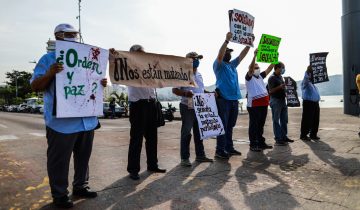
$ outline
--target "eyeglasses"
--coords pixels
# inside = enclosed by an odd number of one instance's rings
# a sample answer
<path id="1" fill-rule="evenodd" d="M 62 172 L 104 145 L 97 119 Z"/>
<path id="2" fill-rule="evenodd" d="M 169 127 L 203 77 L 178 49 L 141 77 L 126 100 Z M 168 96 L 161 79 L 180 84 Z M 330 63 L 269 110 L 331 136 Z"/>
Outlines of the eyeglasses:
<path id="1" fill-rule="evenodd" d="M 63 32 L 64 39 L 65 38 L 74 38 L 78 37 L 78 33 L 74 32 Z"/>
<path id="2" fill-rule="evenodd" d="M 78 38 L 78 33 L 76 32 L 59 32 L 57 36 L 61 38 Z"/>

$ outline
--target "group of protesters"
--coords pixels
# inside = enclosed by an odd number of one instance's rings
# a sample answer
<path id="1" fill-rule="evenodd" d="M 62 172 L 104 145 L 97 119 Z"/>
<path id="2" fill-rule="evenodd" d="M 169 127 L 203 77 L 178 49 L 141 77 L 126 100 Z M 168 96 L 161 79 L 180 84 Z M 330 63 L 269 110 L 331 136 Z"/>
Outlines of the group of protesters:
<path id="1" fill-rule="evenodd" d="M 89 161 L 91 154 L 95 129 L 100 127 L 97 117 L 56 118 L 56 88 L 55 75 L 63 70 L 63 65 L 56 62 L 55 52 L 49 52 L 42 57 L 37 64 L 30 82 L 33 91 L 44 91 L 44 114 L 48 147 L 47 152 L 47 167 L 51 191 L 54 205 L 63 208 L 69 208 L 74 205 L 68 194 L 68 176 L 70 159 L 73 152 L 75 174 L 74 175 L 72 195 L 88 198 L 93 198 L 98 195 L 88 187 L 89 173 Z M 273 129 L 276 146 L 285 146 L 294 141 L 288 138 L 287 134 L 288 112 L 286 102 L 285 85 L 282 76 L 285 72 L 285 65 L 281 62 L 269 65 L 263 72 L 255 61 L 257 50 L 255 50 L 251 63 L 245 76 L 247 92 L 247 108 L 249 115 L 249 129 L 250 151 L 259 152 L 273 147 L 265 142 L 263 135 L 269 104 L 272 112 Z M 227 47 L 232 36 L 232 32 L 228 32 L 224 41 L 213 64 L 213 70 L 216 77 L 216 85 L 215 94 L 218 112 L 224 126 L 225 134 L 217 136 L 215 158 L 228 159 L 232 156 L 241 155 L 240 151 L 236 150 L 233 144 L 233 129 L 236 124 L 238 113 L 238 101 L 241 97 L 237 67 L 250 50 L 250 46 L 245 47 L 238 56 L 232 59 L 233 50 Z M 155 88 L 128 86 L 128 93 L 130 115 L 129 119 L 131 126 L 127 170 L 131 179 L 136 180 L 140 179 L 140 157 L 144 136 L 146 140 L 147 170 L 156 173 L 165 173 L 166 169 L 158 168 L 157 147 L 158 136 L 155 122 L 156 94 Z M 198 70 L 202 56 L 195 52 L 190 52 L 185 56 L 193 60 L 193 74 L 197 87 L 174 87 L 172 91 L 176 95 L 181 96 L 180 111 L 182 123 L 181 130 L 180 147 L 181 165 L 187 167 L 191 166 L 189 150 L 191 139 L 194 138 L 196 159 L 197 162 L 213 162 L 213 159 L 206 157 L 203 142 L 200 138 L 197 119 L 192 104 L 192 96 L 196 93 L 206 93 L 201 74 Z M 311 67 L 307 67 L 302 85 L 303 97 L 303 112 L 300 138 L 305 141 L 318 140 L 317 136 L 320 112 L 319 105 L 320 96 L 317 87 L 310 82 Z M 54 33 L 56 40 L 77 42 L 79 33 L 73 26 L 67 24 L 61 24 L 55 27 Z M 142 45 L 132 45 L 129 52 L 135 52 L 146 53 Z M 268 87 L 266 87 L 264 79 L 273 71 L 268 80 Z M 104 78 L 100 83 L 105 87 L 108 83 Z M 112 48 L 109 53 L 117 53 Z"/>

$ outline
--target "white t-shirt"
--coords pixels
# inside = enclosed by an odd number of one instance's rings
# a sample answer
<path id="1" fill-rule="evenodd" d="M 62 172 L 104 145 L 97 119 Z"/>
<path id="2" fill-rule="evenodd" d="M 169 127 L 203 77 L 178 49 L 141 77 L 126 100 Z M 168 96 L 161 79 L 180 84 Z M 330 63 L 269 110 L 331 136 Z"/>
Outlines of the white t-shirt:
<path id="1" fill-rule="evenodd" d="M 128 100 L 131 102 L 135 102 L 141 99 L 156 99 L 155 88 L 136 87 L 129 86 L 128 87 Z"/>

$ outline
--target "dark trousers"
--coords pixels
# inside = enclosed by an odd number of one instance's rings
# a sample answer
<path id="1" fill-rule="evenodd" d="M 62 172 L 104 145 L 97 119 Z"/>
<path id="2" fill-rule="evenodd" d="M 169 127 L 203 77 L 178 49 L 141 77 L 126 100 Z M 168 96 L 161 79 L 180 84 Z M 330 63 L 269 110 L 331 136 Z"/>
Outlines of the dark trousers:
<path id="1" fill-rule="evenodd" d="M 263 137 L 265 121 L 267 116 L 268 108 L 267 106 L 258 106 L 256 107 L 247 107 L 247 108 L 249 115 L 249 127 L 248 131 L 250 143 L 250 147 L 255 147 L 260 146 L 265 144 L 265 138 Z"/>
<path id="2" fill-rule="evenodd" d="M 73 189 L 81 189 L 87 187 L 89 176 L 88 165 L 91 154 L 94 135 L 94 130 L 68 134 L 59 133 L 48 127 L 46 127 L 46 135 L 48 144 L 47 155 L 47 167 L 51 191 L 53 197 L 58 198 L 68 194 L 68 177 L 71 154 L 73 153 L 74 165 L 74 174 Z"/>
<path id="3" fill-rule="evenodd" d="M 192 135 L 191 134 L 191 130 L 193 130 L 194 138 L 195 149 L 196 157 L 204 157 L 205 155 L 204 149 L 203 142 L 200 138 L 200 136 L 198 124 L 194 109 L 188 109 L 187 105 L 181 104 L 180 105 L 180 112 L 182 121 L 181 132 L 181 146 L 180 151 L 181 159 L 188 159 L 190 156 L 190 150 L 189 152 L 190 143 Z"/>
<path id="4" fill-rule="evenodd" d="M 151 101 L 139 100 L 139 101 L 130 103 L 130 122 L 131 126 L 130 133 L 130 141 L 128 155 L 128 162 L 127 171 L 130 173 L 138 173 L 140 170 L 140 160 L 143 138 L 144 136 L 146 140 L 145 144 L 147 159 L 147 164 L 148 168 L 158 168 L 157 151 L 157 127 L 155 123 L 155 111 L 156 107 L 155 105 L 155 101 Z"/>
<path id="5" fill-rule="evenodd" d="M 300 137 L 304 137 L 308 135 L 310 132 L 310 137 L 316 137 L 318 132 L 320 115 L 320 111 L 319 102 L 310 101 L 308 100 L 304 100 L 303 103 L 303 109 L 301 125 L 301 133 Z"/>
<path id="6" fill-rule="evenodd" d="M 224 127 L 225 133 L 224 135 L 217 136 L 217 142 L 216 151 L 217 153 L 224 152 L 231 152 L 233 149 L 234 151 L 232 135 L 233 133 L 233 128 L 236 124 L 237 119 L 238 115 L 238 101 L 236 100 L 228 100 L 221 98 L 217 98 L 216 101 L 218 109 L 218 113 L 222 121 Z"/>

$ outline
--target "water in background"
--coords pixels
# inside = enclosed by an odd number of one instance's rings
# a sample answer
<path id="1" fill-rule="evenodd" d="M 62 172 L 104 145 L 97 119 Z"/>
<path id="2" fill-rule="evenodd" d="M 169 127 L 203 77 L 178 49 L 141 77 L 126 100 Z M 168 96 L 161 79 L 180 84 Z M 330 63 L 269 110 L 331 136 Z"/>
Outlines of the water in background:
<path id="1" fill-rule="evenodd" d="M 343 95 L 334 95 L 332 96 L 321 96 L 320 107 L 323 108 L 342 108 L 343 106 Z M 179 105 L 180 101 L 163 101 L 160 103 L 164 106 L 162 107 L 167 107 L 169 103 L 170 104 L 177 109 L 178 112 L 179 110 Z M 240 99 L 239 102 L 239 110 L 241 109 L 240 105 L 242 104 L 242 107 L 243 111 L 246 111 L 247 100 L 245 99 Z M 302 102 L 302 100 L 300 97 L 300 101 Z"/>

